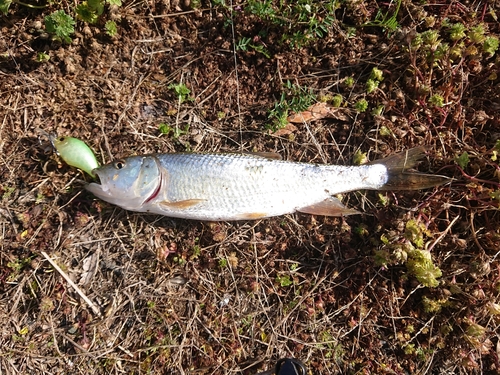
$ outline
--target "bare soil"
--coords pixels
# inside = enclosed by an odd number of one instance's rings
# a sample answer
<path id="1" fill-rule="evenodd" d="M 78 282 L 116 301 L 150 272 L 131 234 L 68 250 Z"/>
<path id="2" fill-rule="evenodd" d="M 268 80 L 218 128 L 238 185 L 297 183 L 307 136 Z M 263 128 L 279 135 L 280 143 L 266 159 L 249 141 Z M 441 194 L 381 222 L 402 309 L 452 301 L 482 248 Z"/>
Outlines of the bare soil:
<path id="1" fill-rule="evenodd" d="M 312 374 L 499 374 L 500 274 L 499 168 L 495 146 L 500 138 L 500 61 L 498 55 L 450 60 L 448 69 L 440 69 L 408 51 L 412 35 L 425 30 L 424 17 L 468 22 L 482 16 L 492 35 L 500 35 L 495 1 L 402 3 L 395 33 L 376 26 L 358 27 L 374 18 L 378 5 L 373 1 L 341 3 L 335 21 L 324 37 L 295 50 L 281 40 L 281 29 L 243 10 L 246 3 L 233 2 L 234 11 L 203 0 L 198 8 L 173 1 L 135 1 L 107 11 L 118 23 L 118 36 L 108 37 L 99 25 L 78 22 L 71 45 L 52 40 L 43 30 L 43 17 L 58 8 L 32 10 L 14 3 L 8 15 L 0 17 L 0 367 L 6 374 L 120 374 L 253 374 L 272 368 L 278 358 L 295 357 L 304 362 Z M 429 153 L 418 169 L 454 178 L 451 184 L 418 192 L 355 192 L 344 195 L 343 202 L 364 214 L 340 218 L 295 214 L 258 221 L 207 223 L 128 212 L 98 200 L 82 188 L 89 177 L 61 162 L 37 129 L 83 139 L 103 163 L 133 154 L 182 151 L 217 152 L 263 151 L 280 153 L 285 160 L 351 165 L 358 149 L 372 160 L 419 145 L 429 145 Z M 268 113 L 280 99 L 286 81 L 311 89 L 319 99 L 343 95 L 342 116 L 298 123 L 287 131 L 270 132 Z M 425 247 L 442 273 L 437 287 L 424 287 L 398 256 L 398 245 L 408 242 L 408 221 L 423 223 Z M 448 102 L 440 109 L 422 100 L 419 83 L 429 78 L 428 85 Z M 367 95 L 365 83 L 374 66 L 382 70 L 385 78 L 375 92 Z M 269 51 L 269 58 L 253 49 L 235 51 L 234 44 L 246 36 Z M 182 83 L 191 90 L 191 99 L 181 102 L 169 85 Z M 360 114 L 354 107 L 355 101 L 367 97 L 371 109 Z M 470 161 L 463 169 L 454 160 L 466 151 Z M 51 55 L 48 62 L 36 62 L 39 51 Z M 163 135 L 160 124 L 168 124 L 174 131 Z M 376 105 L 384 105 L 384 113 L 370 113 Z M 354 85 L 346 85 L 346 77 L 354 77 Z M 76 283 L 79 293 L 62 275 Z"/>

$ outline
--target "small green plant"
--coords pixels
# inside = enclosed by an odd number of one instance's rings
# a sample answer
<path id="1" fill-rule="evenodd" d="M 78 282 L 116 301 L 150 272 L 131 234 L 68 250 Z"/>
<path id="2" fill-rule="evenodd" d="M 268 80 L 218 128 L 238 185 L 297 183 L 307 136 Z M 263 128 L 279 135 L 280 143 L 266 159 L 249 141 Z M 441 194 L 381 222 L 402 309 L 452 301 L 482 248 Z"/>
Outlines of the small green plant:
<path id="1" fill-rule="evenodd" d="M 345 82 L 344 80 L 345 85 L 349 88 L 353 87 L 355 83 L 355 81 L 353 77 L 346 77 Z"/>
<path id="2" fill-rule="evenodd" d="M 166 135 L 167 135 L 172 131 L 172 127 L 169 125 L 165 123 L 160 123 L 159 128 L 160 133 Z"/>
<path id="3" fill-rule="evenodd" d="M 368 161 L 367 153 L 363 153 L 362 151 L 358 149 L 354 154 L 353 157 L 353 164 L 356 165 L 361 165 L 367 163 Z"/>
<path id="4" fill-rule="evenodd" d="M 316 100 L 316 96 L 311 89 L 304 88 L 300 86 L 287 81 L 284 86 L 284 92 L 282 92 L 280 99 L 270 111 L 268 117 L 272 121 L 268 128 L 273 131 L 283 128 L 288 123 L 287 119 L 291 111 L 298 113 L 303 111 L 310 107 Z"/>
<path id="5" fill-rule="evenodd" d="M 388 137 L 393 135 L 393 134 L 392 130 L 384 125 L 382 125 L 379 130 L 379 134 L 383 137 Z"/>
<path id="6" fill-rule="evenodd" d="M 358 236 L 363 237 L 368 237 L 370 233 L 369 230 L 368 226 L 365 224 L 360 224 L 354 228 L 354 231 Z"/>
<path id="7" fill-rule="evenodd" d="M 0 186 L 0 191 L 4 192 L 3 193 L 2 196 L 2 200 L 6 200 L 10 198 L 12 194 L 13 193 L 17 190 L 16 189 L 15 187 L 5 186 Z"/>
<path id="8" fill-rule="evenodd" d="M 343 100 L 343 99 L 342 95 L 338 94 L 337 94 L 333 96 L 331 100 L 331 103 L 333 107 L 341 107 Z"/>
<path id="9" fill-rule="evenodd" d="M 424 310 L 426 313 L 435 314 L 439 313 L 442 309 L 442 308 L 447 306 L 449 303 L 447 298 L 439 299 L 433 299 L 423 295 L 422 299 L 422 303 Z"/>
<path id="10" fill-rule="evenodd" d="M 226 5 L 226 1 L 224 0 L 213 0 L 211 1 L 214 6 L 218 6 L 226 8 L 224 7 L 228 6 Z"/>
<path id="11" fill-rule="evenodd" d="M 406 223 L 404 235 L 406 239 L 413 243 L 416 247 L 420 248 L 424 248 L 424 235 L 428 233 L 426 233 L 426 229 L 424 224 L 417 221 L 413 219 Z"/>
<path id="12" fill-rule="evenodd" d="M 190 8 L 193 9 L 197 9 L 201 8 L 202 5 L 201 0 L 191 0 L 190 3 Z"/>
<path id="13" fill-rule="evenodd" d="M 372 109 L 371 114 L 374 116 L 381 116 L 383 114 L 385 107 L 383 104 L 380 104 Z"/>
<path id="14" fill-rule="evenodd" d="M 48 33 L 55 34 L 57 38 L 67 43 L 71 43 L 71 39 L 70 35 L 74 33 L 74 27 L 75 23 L 74 19 L 63 10 L 58 10 L 49 15 L 45 17 L 45 26 Z"/>
<path id="15" fill-rule="evenodd" d="M 488 36 L 485 40 L 483 44 L 483 51 L 488 54 L 489 54 L 491 58 L 495 53 L 499 47 L 499 40 L 497 37 L 493 36 Z"/>
<path id="16" fill-rule="evenodd" d="M 423 249 L 425 245 L 425 238 L 430 235 L 424 224 L 413 219 L 406 223 L 402 239 L 396 232 L 381 235 L 380 239 L 382 246 L 375 251 L 374 258 L 375 264 L 385 267 L 396 264 L 405 264 L 408 270 L 408 274 L 414 276 L 424 287 L 435 287 L 439 285 L 438 278 L 442 276 L 442 272 L 433 262 L 430 251 Z"/>
<path id="17" fill-rule="evenodd" d="M 77 5 L 75 9 L 75 14 L 76 12 L 78 18 L 85 22 L 92 24 L 95 24 L 100 16 L 101 16 L 104 10 L 104 3 L 99 0 L 88 0 L 90 1 L 85 1 Z"/>
<path id="18" fill-rule="evenodd" d="M 384 79 L 383 75 L 383 71 L 375 67 L 373 67 L 370 75 L 370 79 L 380 82 Z"/>
<path id="19" fill-rule="evenodd" d="M 467 35 L 471 42 L 476 44 L 480 44 L 484 42 L 485 38 L 485 28 L 483 24 L 479 24 L 479 25 L 472 27 L 470 31 Z"/>
<path id="20" fill-rule="evenodd" d="M 389 204 L 389 200 L 385 194 L 379 193 L 377 195 L 378 201 L 382 206 L 387 207 Z"/>
<path id="21" fill-rule="evenodd" d="M 440 108 L 444 106 L 445 104 L 443 96 L 439 94 L 433 94 L 429 99 L 429 103 L 434 106 Z"/>
<path id="22" fill-rule="evenodd" d="M 456 23 L 452 24 L 448 24 L 447 27 L 447 31 L 451 40 L 453 41 L 457 41 L 466 37 L 466 27 L 461 23 Z"/>
<path id="23" fill-rule="evenodd" d="M 467 152 L 465 151 L 460 155 L 455 157 L 455 162 L 463 169 L 464 169 L 468 166 L 469 162 L 469 156 Z"/>
<path id="24" fill-rule="evenodd" d="M 417 50 L 421 48 L 425 51 L 435 51 L 440 43 L 439 33 L 435 30 L 428 30 L 421 33 L 417 33 L 413 39 L 411 43 L 411 47 L 413 50 Z"/>
<path id="25" fill-rule="evenodd" d="M 36 9 L 42 9 L 46 7 L 46 5 L 34 5 L 20 1 L 16 0 L 0 0 L 0 12 L 4 14 L 5 15 L 7 15 L 9 8 L 12 3 L 21 5 L 29 8 Z"/>
<path id="26" fill-rule="evenodd" d="M 368 101 L 365 99 L 361 99 L 357 101 L 354 106 L 357 111 L 361 113 L 366 111 L 368 108 Z"/>
<path id="27" fill-rule="evenodd" d="M 160 123 L 158 128 L 161 134 L 168 135 L 172 134 L 172 137 L 177 140 L 180 136 L 187 134 L 189 130 L 189 124 L 185 125 L 183 129 L 177 126 L 173 127 L 166 123 Z"/>
<path id="28" fill-rule="evenodd" d="M 437 279 L 442 276 L 442 272 L 438 267 L 434 265 L 430 252 L 423 249 L 425 242 L 424 236 L 429 234 L 424 224 L 412 219 L 407 222 L 406 224 L 404 236 L 414 246 L 409 246 L 407 250 L 408 258 L 406 265 L 409 272 L 416 277 L 418 281 L 427 287 L 436 287 L 440 284 Z"/>
<path id="29" fill-rule="evenodd" d="M 338 6 L 338 1 L 326 2 L 303 1 L 293 2 L 274 2 L 271 0 L 258 1 L 260 0 L 249 0 L 244 8 L 246 13 L 259 18 L 264 22 L 268 24 L 268 28 L 273 27 L 279 27 L 282 31 L 282 35 L 281 42 L 289 45 L 294 49 L 302 47 L 312 42 L 317 38 L 322 38 L 327 35 L 335 20 L 335 11 Z"/>
<path id="30" fill-rule="evenodd" d="M 36 57 L 36 61 L 40 63 L 42 63 L 46 62 L 50 60 L 50 55 L 44 52 L 38 52 Z"/>
<path id="31" fill-rule="evenodd" d="M 235 46 L 236 48 L 236 50 L 247 51 L 248 51 L 248 47 L 251 41 L 251 38 L 247 37 L 241 37 L 243 38 L 239 39 Z"/>
<path id="32" fill-rule="evenodd" d="M 448 43 L 439 41 L 439 42 L 436 47 L 435 50 L 431 51 L 428 52 L 428 58 L 429 60 L 440 61 L 444 59 L 446 59 L 447 56 L 451 54 L 450 47 Z"/>
<path id="33" fill-rule="evenodd" d="M 287 287 L 293 284 L 293 280 L 291 279 L 289 275 L 277 275 L 276 278 L 277 283 L 282 287 Z"/>
<path id="34" fill-rule="evenodd" d="M 180 103 L 182 103 L 188 100 L 190 101 L 194 100 L 190 95 L 191 91 L 185 84 L 181 83 L 177 84 L 171 84 L 167 87 L 174 91 Z"/>
<path id="35" fill-rule="evenodd" d="M 374 67 L 371 72 L 370 77 L 367 81 L 366 83 L 366 87 L 367 93 L 371 93 L 377 89 L 381 81 L 384 79 L 382 70 L 378 69 L 379 68 Z"/>
<path id="36" fill-rule="evenodd" d="M 95 24 L 104 11 L 105 2 L 111 5 L 120 6 L 122 5 L 121 0 L 88 0 L 76 5 L 75 12 L 78 18 L 85 22 Z"/>
<path id="37" fill-rule="evenodd" d="M 68 44 L 72 41 L 71 36 L 74 32 L 75 21 L 74 18 L 63 10 L 58 10 L 45 17 L 45 23 L 46 31 L 51 34 L 54 34 L 56 38 Z M 122 6 L 121 0 L 89 0 L 80 3 L 73 9 L 77 19 L 87 23 L 94 24 L 98 21 L 104 11 L 105 4 L 116 6 Z M 113 36 L 117 34 L 117 26 L 115 22 L 109 19 L 105 24 L 105 30 L 108 35 Z"/>
<path id="38" fill-rule="evenodd" d="M 318 346 L 324 354 L 325 358 L 330 358 L 338 362 L 342 361 L 345 355 L 345 350 L 342 345 L 329 330 L 321 331 L 319 336 L 320 342 Z"/>
<path id="39" fill-rule="evenodd" d="M 173 258 L 173 262 L 179 264 L 181 266 L 185 264 L 186 262 L 186 260 L 181 256 L 174 256 Z"/>
<path id="40" fill-rule="evenodd" d="M 194 245 L 193 248 L 191 258 L 193 260 L 199 258 L 201 255 L 201 247 L 198 245 Z"/>
<path id="41" fill-rule="evenodd" d="M 442 277 L 442 272 L 438 267 L 434 265 L 430 252 L 425 250 L 417 249 L 408 252 L 408 261 L 406 265 L 409 272 L 416 277 L 419 282 L 426 287 L 437 287 L 439 284 L 438 278 Z"/>
<path id="42" fill-rule="evenodd" d="M 7 278 L 7 282 L 12 282 L 16 280 L 21 274 L 21 273 L 25 267 L 29 265 L 32 260 L 33 260 L 34 256 L 30 257 L 28 257 L 23 259 L 19 258 L 10 261 L 5 265 L 13 271 L 10 274 Z M 25 232 L 22 233 L 26 233 L 26 230 Z"/>
<path id="43" fill-rule="evenodd" d="M 252 39 L 247 37 L 243 37 L 237 42 L 236 46 L 236 50 L 247 51 L 249 47 L 253 49 L 255 51 L 262 54 L 266 57 L 269 58 L 271 57 L 269 52 L 262 44 L 258 44 L 252 43 Z"/>
<path id="44" fill-rule="evenodd" d="M 379 85 L 379 81 L 374 80 L 372 79 L 368 79 L 366 83 L 366 91 L 368 94 L 371 93 L 377 89 Z"/>
<path id="45" fill-rule="evenodd" d="M 392 32 L 396 31 L 399 26 L 397 19 L 397 15 L 398 15 L 402 0 L 396 0 L 396 7 L 393 13 L 391 14 L 388 12 L 385 13 L 379 8 L 376 15 L 374 20 L 366 23 L 361 26 L 377 26 L 389 31 Z"/>
<path id="46" fill-rule="evenodd" d="M 277 17 L 277 13 L 272 4 L 272 0 L 258 1 L 260 0 L 249 0 L 245 10 L 250 13 L 263 19 L 264 20 L 273 20 Z"/>
<path id="47" fill-rule="evenodd" d="M 117 33 L 118 32 L 116 23 L 114 21 L 110 20 L 108 20 L 105 24 L 105 26 L 106 34 L 110 36 L 111 37 L 115 36 Z"/>
<path id="48" fill-rule="evenodd" d="M 287 117 L 288 119 L 289 113 L 289 105 L 286 99 L 285 93 L 282 93 L 280 101 L 275 103 L 274 108 L 269 111 L 268 119 L 271 119 L 271 124 L 269 125 L 269 129 L 274 132 L 281 128 L 285 127 L 288 122 Z"/>

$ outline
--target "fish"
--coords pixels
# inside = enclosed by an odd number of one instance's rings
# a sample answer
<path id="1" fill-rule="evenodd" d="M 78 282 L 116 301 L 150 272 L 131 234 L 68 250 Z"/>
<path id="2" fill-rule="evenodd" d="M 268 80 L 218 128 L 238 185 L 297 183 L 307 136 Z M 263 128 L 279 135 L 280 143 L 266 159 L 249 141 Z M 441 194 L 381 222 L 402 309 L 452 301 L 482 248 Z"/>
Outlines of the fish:
<path id="1" fill-rule="evenodd" d="M 420 190 L 440 185 L 450 180 L 444 176 L 408 171 L 425 155 L 426 147 L 417 147 L 364 165 L 355 166 L 327 165 L 278 160 L 268 155 L 226 153 L 175 153 L 132 156 L 111 162 L 92 171 L 97 177 L 98 181 L 87 184 L 85 188 L 100 199 L 130 211 L 145 212 L 179 218 L 206 221 L 222 221 L 253 220 L 299 212 L 317 215 L 338 216 L 360 213 L 343 205 L 334 195 L 362 189 L 377 190 Z"/>

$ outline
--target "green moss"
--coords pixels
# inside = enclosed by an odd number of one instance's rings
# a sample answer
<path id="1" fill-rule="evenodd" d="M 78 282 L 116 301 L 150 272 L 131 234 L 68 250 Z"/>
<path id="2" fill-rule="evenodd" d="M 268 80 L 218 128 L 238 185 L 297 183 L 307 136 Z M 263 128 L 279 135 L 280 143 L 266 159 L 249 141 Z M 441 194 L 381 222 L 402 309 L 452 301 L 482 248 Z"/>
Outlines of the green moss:
<path id="1" fill-rule="evenodd" d="M 442 277 L 442 272 L 438 267 L 434 265 L 430 252 L 425 250 L 415 249 L 408 253 L 408 261 L 406 265 L 408 270 L 412 275 L 416 277 L 418 281 L 426 287 L 437 287 L 439 284 L 438 278 Z"/>

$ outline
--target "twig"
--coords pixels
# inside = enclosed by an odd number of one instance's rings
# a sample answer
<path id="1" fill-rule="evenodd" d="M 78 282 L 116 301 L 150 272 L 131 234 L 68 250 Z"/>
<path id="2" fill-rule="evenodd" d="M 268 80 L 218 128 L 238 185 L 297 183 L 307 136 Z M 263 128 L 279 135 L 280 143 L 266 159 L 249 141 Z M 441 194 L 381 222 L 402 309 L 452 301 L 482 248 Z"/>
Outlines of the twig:
<path id="1" fill-rule="evenodd" d="M 64 334 L 62 334 L 62 337 L 68 341 L 81 351 L 86 354 L 88 354 L 95 358 L 89 351 L 82 346 L 77 343 L 72 339 L 66 335 Z"/>
<path id="2" fill-rule="evenodd" d="M 51 329 L 54 342 L 54 346 L 55 346 L 57 352 L 62 359 L 64 357 L 62 353 L 61 353 L 58 345 L 53 322 L 52 315 L 48 315 L 50 316 Z"/>
<path id="3" fill-rule="evenodd" d="M 80 296 L 89 306 L 96 315 L 100 317 L 101 313 L 99 309 L 83 292 L 69 277 L 46 253 L 42 251 L 41 253 L 46 259 L 60 274 L 68 283 Z"/>
<path id="4" fill-rule="evenodd" d="M 434 248 L 434 246 L 442 240 L 452 227 L 455 223 L 460 217 L 461 216 L 456 216 L 448 226 L 440 235 L 431 245 L 427 247 L 427 250 L 430 251 Z"/>
<path id="5" fill-rule="evenodd" d="M 474 241 L 478 247 L 483 253 L 483 254 L 486 253 L 486 252 L 479 242 L 477 238 L 477 233 L 475 229 L 474 222 L 474 212 L 471 212 L 470 215 L 470 220 L 471 226 L 472 232 L 471 230 L 472 236 Z"/>

